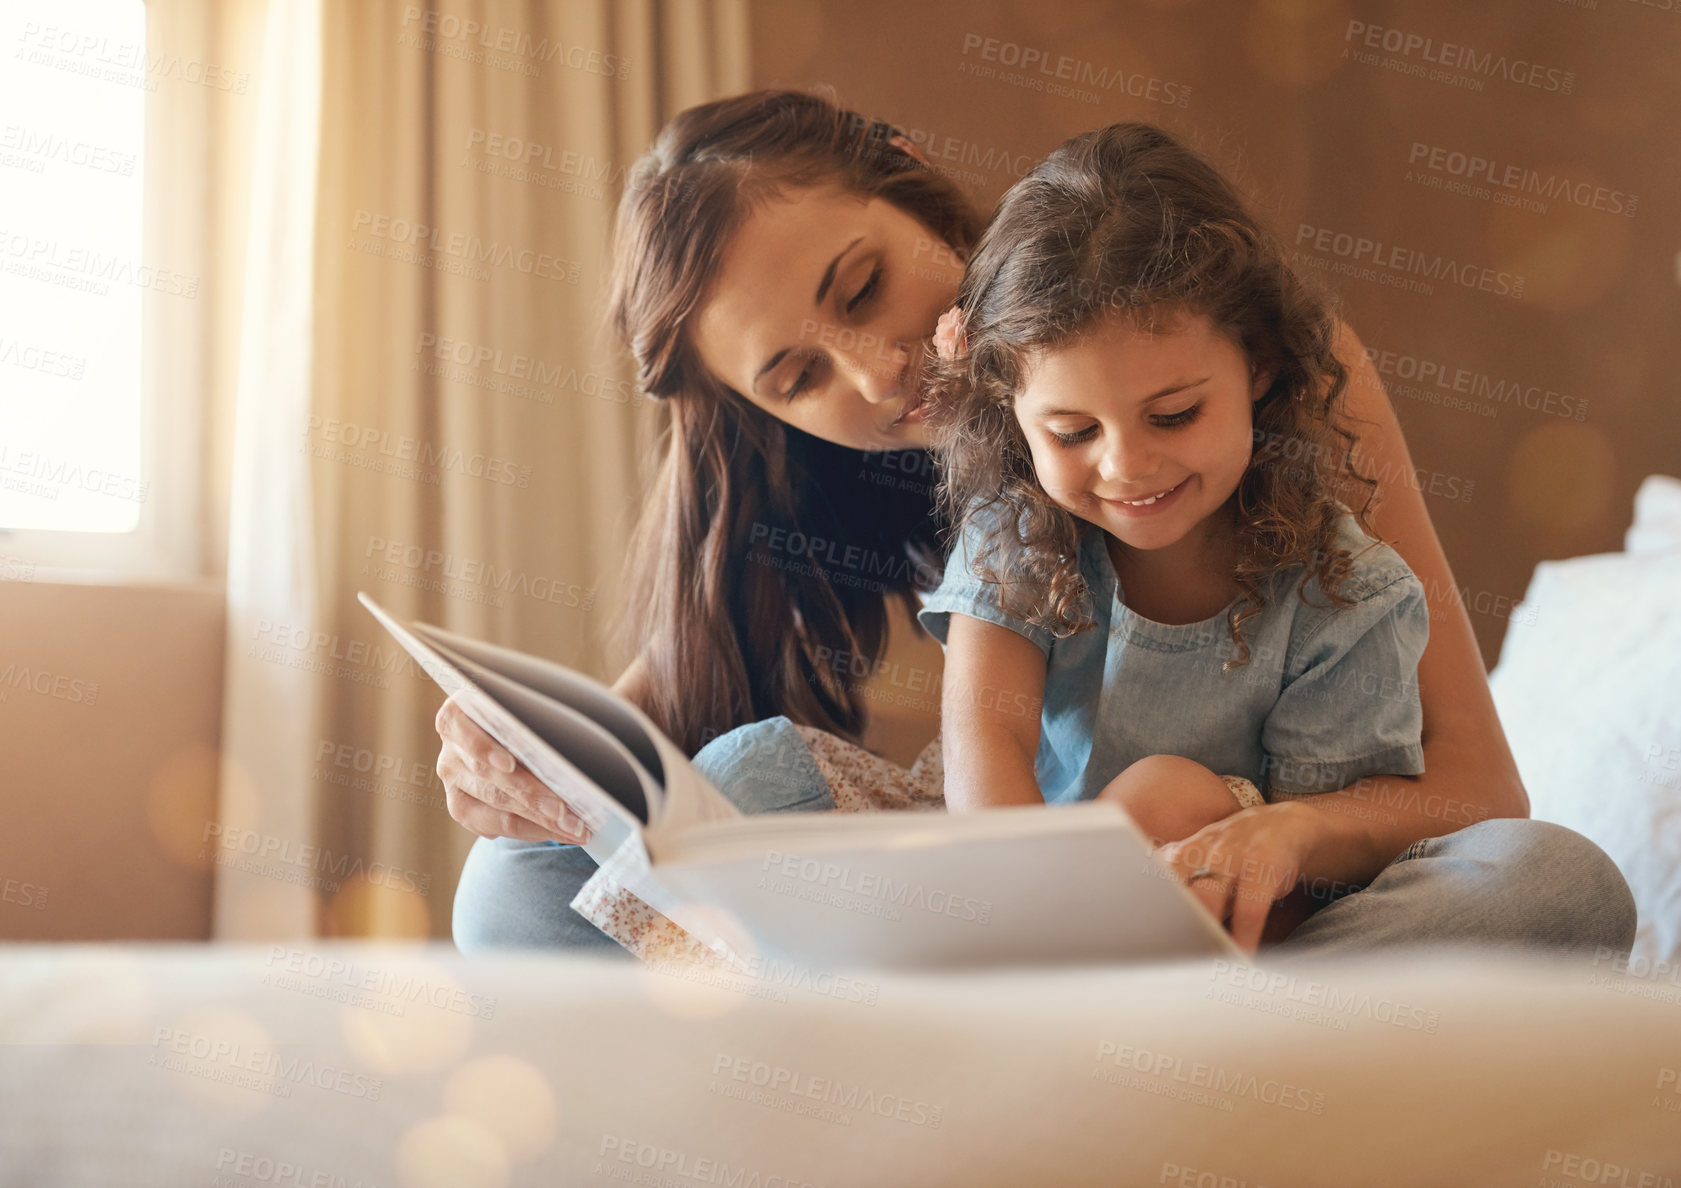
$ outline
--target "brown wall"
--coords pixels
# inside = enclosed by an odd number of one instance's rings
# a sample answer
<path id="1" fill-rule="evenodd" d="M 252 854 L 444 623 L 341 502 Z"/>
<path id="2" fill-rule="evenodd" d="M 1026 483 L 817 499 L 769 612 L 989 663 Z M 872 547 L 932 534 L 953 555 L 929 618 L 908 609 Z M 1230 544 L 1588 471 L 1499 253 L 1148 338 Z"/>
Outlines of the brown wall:
<path id="1" fill-rule="evenodd" d="M 1391 353 L 1389 385 L 1433 519 L 1470 607 L 1486 663 L 1494 664 L 1509 612 L 1539 559 L 1620 549 L 1635 487 L 1648 472 L 1681 473 L 1681 305 L 1677 292 L 1681 209 L 1681 0 L 1484 0 L 1471 4 L 1275 0 L 1242 4 L 1203 0 L 1113 4 L 1018 1 L 921 5 L 900 0 L 757 1 L 752 30 L 756 86 L 831 87 L 841 102 L 909 129 L 936 166 L 950 170 L 986 210 L 1017 176 L 1064 137 L 1117 119 L 1151 120 L 1192 141 L 1232 175 L 1289 244 L 1308 226 L 1443 260 L 1490 270 L 1486 289 L 1436 280 L 1428 294 L 1394 286 L 1406 273 L 1379 268 L 1380 280 L 1328 272 L 1344 259 L 1304 242 L 1304 270 L 1333 286 L 1366 346 Z M 1460 167 L 1455 152 L 1531 171 L 1544 187 L 1568 186 L 1584 205 L 1554 194 L 1528 210 L 1493 200 L 1517 192 L 1476 179 L 1469 194 L 1446 188 L 1462 178 L 1428 167 L 1434 149 L 1440 164 Z M 1455 408 L 1452 389 L 1397 378 L 1421 362 L 1510 398 L 1473 394 Z"/>
<path id="2" fill-rule="evenodd" d="M 26 580 L 0 581 L 0 790 L 5 806 L 0 838 L 0 939 L 208 939 L 211 915 L 211 848 L 203 844 L 205 825 L 214 820 L 221 705 L 224 619 L 221 589 L 144 586 L 63 585 Z"/>

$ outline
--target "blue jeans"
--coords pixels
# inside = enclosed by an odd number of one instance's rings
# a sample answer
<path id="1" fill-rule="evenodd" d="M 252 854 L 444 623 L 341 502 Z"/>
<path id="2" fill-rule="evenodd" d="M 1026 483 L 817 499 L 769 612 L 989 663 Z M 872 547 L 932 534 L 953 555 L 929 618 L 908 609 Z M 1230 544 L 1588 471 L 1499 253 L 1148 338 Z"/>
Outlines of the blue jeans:
<path id="1" fill-rule="evenodd" d="M 1335 899 L 1262 954 L 1365 950 L 1404 944 L 1455 944 L 1549 950 L 1630 952 L 1637 922 L 1634 901 L 1620 870 L 1593 841 L 1565 827 L 1523 817 L 1485 820 L 1444 836 L 1420 839 L 1390 863 L 1366 887 Z M 499 947 L 559 948 L 629 954 L 570 908 L 570 901 L 597 866 L 580 847 L 528 842 L 478 839 L 468 856 L 454 900 L 453 935 L 463 953 Z M 694 759 L 696 766 L 745 813 L 833 810 L 833 797 L 808 748 L 787 718 L 779 717 L 742 727 L 711 742 Z"/>

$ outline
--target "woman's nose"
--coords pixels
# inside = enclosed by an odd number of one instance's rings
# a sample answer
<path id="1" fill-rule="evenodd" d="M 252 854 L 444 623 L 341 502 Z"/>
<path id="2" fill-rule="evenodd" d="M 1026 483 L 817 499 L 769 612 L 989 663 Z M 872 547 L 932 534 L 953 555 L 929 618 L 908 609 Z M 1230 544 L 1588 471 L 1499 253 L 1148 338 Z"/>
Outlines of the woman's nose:
<path id="1" fill-rule="evenodd" d="M 851 379 L 858 392 L 870 403 L 885 403 L 901 396 L 910 356 L 904 344 L 861 333 L 854 342 L 836 351 L 837 364 Z"/>

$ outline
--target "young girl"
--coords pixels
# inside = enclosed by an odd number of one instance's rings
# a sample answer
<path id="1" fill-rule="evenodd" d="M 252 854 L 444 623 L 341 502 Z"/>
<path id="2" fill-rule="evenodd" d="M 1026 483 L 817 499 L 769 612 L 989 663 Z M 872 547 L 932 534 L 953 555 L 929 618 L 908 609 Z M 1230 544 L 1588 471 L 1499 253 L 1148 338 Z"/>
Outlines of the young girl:
<path id="1" fill-rule="evenodd" d="M 1332 352 L 1335 321 L 1213 167 L 1151 125 L 1121 123 L 1070 139 L 1007 193 L 968 268 L 956 305 L 941 322 L 935 396 L 928 415 L 943 473 L 941 497 L 959 535 L 940 586 L 918 616 L 947 648 L 942 712 L 947 808 L 1115 799 L 1158 845 L 1280 794 L 1338 790 L 1367 775 L 1423 772 L 1416 667 L 1428 635 L 1423 585 L 1367 524 L 1375 483 L 1353 469 L 1354 436 L 1336 421 L 1347 374 Z"/>

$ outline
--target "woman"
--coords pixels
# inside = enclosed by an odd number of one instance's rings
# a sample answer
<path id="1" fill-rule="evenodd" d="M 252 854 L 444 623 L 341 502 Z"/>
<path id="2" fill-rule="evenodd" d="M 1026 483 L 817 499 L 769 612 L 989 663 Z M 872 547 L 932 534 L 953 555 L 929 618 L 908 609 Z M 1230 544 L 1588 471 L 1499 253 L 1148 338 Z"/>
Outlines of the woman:
<path id="1" fill-rule="evenodd" d="M 672 120 L 634 172 L 618 215 L 613 302 L 615 326 L 637 361 L 641 387 L 673 408 L 667 453 L 634 548 L 627 623 L 643 646 L 615 688 L 642 706 L 746 812 L 833 807 L 821 779 L 769 776 L 761 757 L 803 753 L 795 723 L 857 741 L 866 719 L 861 695 L 819 656 L 882 654 L 887 603 L 939 578 L 931 483 L 912 491 L 868 481 L 871 459 L 928 476 L 914 456 L 862 452 L 924 448 L 917 381 L 923 343 L 953 298 L 978 227 L 961 194 L 892 129 L 803 94 L 763 91 L 689 109 Z M 1362 425 L 1363 457 L 1381 481 L 1376 525 L 1432 593 L 1432 634 L 1420 665 L 1425 776 L 1369 778 L 1350 788 L 1243 810 L 1160 852 L 1249 951 L 1265 936 L 1293 950 L 1447 940 L 1568 948 L 1630 947 L 1634 930 L 1633 900 L 1613 863 L 1585 837 L 1523 816 L 1528 804 L 1494 710 L 1472 631 L 1418 489 L 1387 476 L 1414 474 L 1398 424 L 1356 336 L 1342 327 L 1337 355 L 1349 369 L 1348 414 Z M 455 937 L 462 948 L 505 945 L 613 946 L 567 905 L 595 864 L 578 848 L 580 823 L 449 701 L 438 714 L 440 773 L 453 817 L 479 835 L 456 896 Z M 775 542 L 817 538 L 858 547 L 858 555 L 901 562 L 863 585 L 819 555 L 779 556 Z"/>

